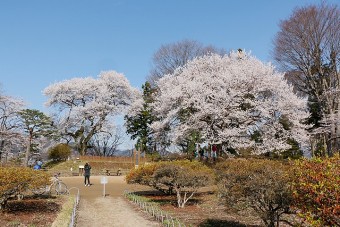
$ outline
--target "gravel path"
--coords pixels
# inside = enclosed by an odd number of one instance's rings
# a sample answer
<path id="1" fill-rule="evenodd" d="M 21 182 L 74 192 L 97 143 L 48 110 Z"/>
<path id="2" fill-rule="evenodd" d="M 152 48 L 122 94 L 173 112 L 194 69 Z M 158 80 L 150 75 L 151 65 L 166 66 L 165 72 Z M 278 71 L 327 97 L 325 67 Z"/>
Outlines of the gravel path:
<path id="1" fill-rule="evenodd" d="M 75 194 L 79 188 L 80 196 L 80 203 L 77 221 L 77 227 L 146 227 L 161 226 L 158 222 L 152 220 L 142 212 L 134 208 L 123 196 L 124 190 L 141 190 L 146 189 L 145 187 L 130 185 L 126 184 L 123 176 L 111 176 L 107 177 L 108 182 L 105 186 L 105 192 L 106 196 L 104 198 L 104 188 L 100 181 L 102 176 L 91 176 L 91 187 L 85 187 L 83 183 L 83 177 L 66 177 L 61 179 L 71 188 L 71 193 Z"/>

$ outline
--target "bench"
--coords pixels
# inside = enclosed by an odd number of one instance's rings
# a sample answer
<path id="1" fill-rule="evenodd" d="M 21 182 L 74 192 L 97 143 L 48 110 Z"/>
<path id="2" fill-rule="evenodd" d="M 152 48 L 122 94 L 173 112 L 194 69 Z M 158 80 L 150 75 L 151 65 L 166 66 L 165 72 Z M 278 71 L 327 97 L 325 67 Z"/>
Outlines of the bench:
<path id="1" fill-rule="evenodd" d="M 114 175 L 118 176 L 122 175 L 121 169 L 120 168 L 118 169 L 112 170 L 108 169 L 104 169 L 103 172 L 105 175 L 109 176 Z"/>

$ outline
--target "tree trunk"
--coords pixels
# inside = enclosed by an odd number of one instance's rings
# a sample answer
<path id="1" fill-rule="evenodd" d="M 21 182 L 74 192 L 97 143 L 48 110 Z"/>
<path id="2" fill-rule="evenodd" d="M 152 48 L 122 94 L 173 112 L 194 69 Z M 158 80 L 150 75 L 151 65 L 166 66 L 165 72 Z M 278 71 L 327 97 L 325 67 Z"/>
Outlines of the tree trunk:
<path id="1" fill-rule="evenodd" d="M 268 216 L 269 220 L 266 221 L 269 221 L 265 224 L 267 224 L 267 227 L 275 227 L 275 214 L 274 214 L 270 212 L 269 217 Z"/>
<path id="2" fill-rule="evenodd" d="M 74 139 L 77 145 L 76 144 L 79 154 L 82 155 L 86 155 L 89 141 L 90 141 L 93 136 L 102 126 L 102 122 L 105 118 L 106 117 L 102 117 L 101 120 L 94 125 L 86 136 L 85 135 L 85 131 L 83 126 L 74 134 L 72 136 Z"/>
<path id="3" fill-rule="evenodd" d="M 335 118 L 335 114 L 332 108 L 330 108 L 330 116 L 331 120 L 330 118 L 331 128 L 331 133 L 330 138 L 331 136 L 331 141 L 330 141 L 331 146 L 327 154 L 328 158 L 330 156 L 332 156 L 333 152 L 336 148 L 336 127 L 337 123 Z"/>
<path id="4" fill-rule="evenodd" d="M 86 155 L 87 146 L 88 145 L 84 144 L 81 140 L 78 145 L 78 150 L 79 154 L 83 156 L 84 155 Z"/>
<path id="5" fill-rule="evenodd" d="M 24 166 L 27 167 L 28 165 L 29 158 L 31 147 L 32 139 L 33 137 L 31 133 L 30 134 L 28 140 L 26 151 L 25 155 Z"/>
<path id="6" fill-rule="evenodd" d="M 311 137 L 310 141 L 311 145 L 311 156 L 314 157 L 315 155 L 315 141 L 314 137 Z"/>
<path id="7" fill-rule="evenodd" d="M 4 140 L 1 140 L 0 143 L 0 164 L 2 160 L 2 156 L 4 147 Z"/>
<path id="8" fill-rule="evenodd" d="M 1 198 L 0 201 L 0 211 L 5 210 L 7 206 L 7 199 L 5 198 Z"/>
<path id="9" fill-rule="evenodd" d="M 180 190 L 176 188 L 175 187 L 177 198 L 178 207 L 181 208 L 183 207 L 183 204 L 180 192 Z"/>
<path id="10" fill-rule="evenodd" d="M 336 141 L 335 139 L 336 149 L 333 151 L 340 151 L 340 117 L 339 104 L 338 106 L 337 115 L 336 120 L 337 118 L 336 125 Z"/>
<path id="11" fill-rule="evenodd" d="M 324 133 L 323 136 L 323 148 L 324 146 L 323 152 L 323 156 L 327 156 L 327 152 L 328 148 L 327 143 L 326 133 Z"/>

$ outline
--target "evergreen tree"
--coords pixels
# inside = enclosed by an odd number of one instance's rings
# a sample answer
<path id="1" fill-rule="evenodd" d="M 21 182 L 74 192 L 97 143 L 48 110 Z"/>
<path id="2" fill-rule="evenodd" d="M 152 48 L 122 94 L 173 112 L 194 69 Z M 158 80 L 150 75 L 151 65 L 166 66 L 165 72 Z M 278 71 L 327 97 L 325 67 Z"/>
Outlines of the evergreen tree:
<path id="1" fill-rule="evenodd" d="M 24 165 L 27 166 L 28 164 L 29 156 L 31 152 L 35 150 L 38 145 L 38 144 L 33 143 L 34 139 L 35 139 L 41 136 L 52 136 L 55 131 L 52 122 L 50 118 L 43 113 L 38 110 L 32 109 L 25 109 L 19 112 L 21 119 L 21 121 L 22 127 L 27 134 L 27 146 Z"/>
<path id="2" fill-rule="evenodd" d="M 127 129 L 127 133 L 131 135 L 131 139 L 137 139 L 136 144 L 136 148 L 141 150 L 143 152 L 151 153 L 154 151 L 155 141 L 153 140 L 152 131 L 150 127 L 151 123 L 155 120 L 155 116 L 152 114 L 152 110 L 150 105 L 153 101 L 153 94 L 155 90 L 150 84 L 149 82 L 145 82 L 142 86 L 143 92 L 143 103 L 142 108 L 138 110 L 136 114 L 132 115 L 125 115 L 125 121 L 126 121 L 125 125 Z"/>

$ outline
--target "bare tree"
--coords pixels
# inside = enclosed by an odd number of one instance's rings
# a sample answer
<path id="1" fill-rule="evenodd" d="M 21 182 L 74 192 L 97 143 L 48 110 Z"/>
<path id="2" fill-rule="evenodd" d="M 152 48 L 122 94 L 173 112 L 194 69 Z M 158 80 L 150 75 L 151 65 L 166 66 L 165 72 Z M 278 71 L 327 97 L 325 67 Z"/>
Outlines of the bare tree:
<path id="1" fill-rule="evenodd" d="M 194 59 L 196 57 L 202 56 L 211 53 L 215 53 L 223 55 L 227 52 L 223 49 L 219 49 L 211 45 L 205 46 L 197 41 L 191 40 L 183 40 L 178 42 L 164 45 L 161 46 L 158 51 L 154 53 L 152 61 L 153 66 L 148 77 L 148 80 L 153 86 L 157 80 L 163 76 L 168 74 L 172 74 L 176 69 L 186 64 L 190 60 Z"/>
<path id="2" fill-rule="evenodd" d="M 124 142 L 124 134 L 123 130 L 119 127 L 116 127 L 115 131 L 113 132 L 102 132 L 95 135 L 94 135 L 90 141 L 90 145 L 89 146 L 92 154 L 100 156 L 113 156 L 114 154 L 117 150 L 119 145 L 123 144 Z"/>
<path id="3" fill-rule="evenodd" d="M 290 72 L 287 76 L 299 92 L 308 96 L 310 101 L 316 103 L 321 111 L 324 125 L 329 127 L 329 134 L 327 135 L 328 149 L 330 155 L 337 149 L 340 148 L 340 127 L 339 122 L 340 118 L 339 103 L 340 86 L 339 69 L 340 61 L 339 57 L 340 47 L 340 11 L 337 5 L 327 5 L 323 3 L 320 5 L 312 5 L 296 9 L 290 18 L 281 22 L 279 31 L 274 41 L 274 49 L 273 54 L 274 58 L 282 68 Z"/>

